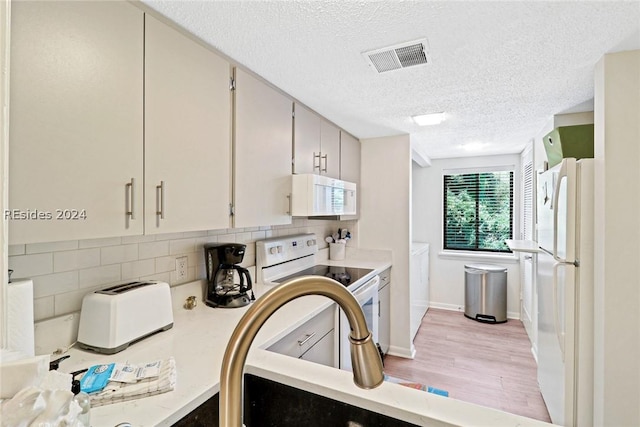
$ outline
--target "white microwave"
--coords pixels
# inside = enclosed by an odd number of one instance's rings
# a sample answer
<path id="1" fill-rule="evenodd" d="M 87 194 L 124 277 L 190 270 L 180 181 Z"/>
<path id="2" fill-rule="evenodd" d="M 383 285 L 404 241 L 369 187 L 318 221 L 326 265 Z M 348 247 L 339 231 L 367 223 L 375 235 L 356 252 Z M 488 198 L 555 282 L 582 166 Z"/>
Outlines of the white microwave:
<path id="1" fill-rule="evenodd" d="M 298 174 L 292 176 L 292 216 L 322 216 L 345 215 L 356 215 L 356 184 L 349 182 L 314 174 Z"/>

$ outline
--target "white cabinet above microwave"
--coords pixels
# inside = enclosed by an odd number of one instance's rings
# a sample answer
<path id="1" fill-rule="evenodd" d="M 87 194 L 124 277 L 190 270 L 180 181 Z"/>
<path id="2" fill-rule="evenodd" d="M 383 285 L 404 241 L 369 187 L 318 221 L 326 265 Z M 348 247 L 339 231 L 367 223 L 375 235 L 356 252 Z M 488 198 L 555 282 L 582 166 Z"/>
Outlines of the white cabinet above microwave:
<path id="1" fill-rule="evenodd" d="M 292 176 L 292 216 L 322 216 L 345 215 L 352 215 L 356 213 L 356 184 L 354 183 L 341 180 L 313 174 L 298 174 Z"/>

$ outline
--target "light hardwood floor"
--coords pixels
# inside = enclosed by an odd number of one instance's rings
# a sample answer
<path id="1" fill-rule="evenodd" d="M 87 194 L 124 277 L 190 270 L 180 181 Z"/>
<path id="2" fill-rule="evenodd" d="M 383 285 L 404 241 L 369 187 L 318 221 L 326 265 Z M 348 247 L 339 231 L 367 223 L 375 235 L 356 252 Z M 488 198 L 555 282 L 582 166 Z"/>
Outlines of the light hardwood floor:
<path id="1" fill-rule="evenodd" d="M 414 341 L 417 356 L 413 360 L 390 356 L 385 357 L 385 373 L 391 376 L 435 387 L 450 392 L 448 397 L 544 421 L 551 422 L 537 384 L 536 364 L 532 354 L 530 342 L 521 321 L 511 319 L 502 324 L 485 324 L 467 318 L 460 312 L 441 310 L 430 308 L 425 316 Z"/>

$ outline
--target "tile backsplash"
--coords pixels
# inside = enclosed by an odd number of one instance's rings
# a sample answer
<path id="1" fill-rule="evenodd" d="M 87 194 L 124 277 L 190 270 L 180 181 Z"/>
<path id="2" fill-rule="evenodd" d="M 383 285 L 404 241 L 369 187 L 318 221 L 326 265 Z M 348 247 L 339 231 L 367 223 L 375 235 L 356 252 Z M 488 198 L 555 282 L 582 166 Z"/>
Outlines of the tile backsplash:
<path id="1" fill-rule="evenodd" d="M 340 228 L 351 229 L 353 238 L 348 246 L 357 246 L 356 221 L 309 220 L 305 218 L 294 218 L 293 223 L 288 225 L 234 229 L 227 229 L 145 236 L 130 236 L 31 244 L 9 245 L 9 268 L 14 269 L 13 278 L 32 278 L 34 283 L 34 308 L 35 320 L 42 320 L 80 310 L 83 296 L 87 293 L 126 280 L 149 279 L 165 281 L 172 285 L 206 278 L 203 248 L 204 243 L 223 242 L 236 242 L 248 245 L 242 266 L 248 267 L 256 264 L 255 242 L 264 238 L 310 232 L 317 233 L 320 248 L 328 247 L 323 238 Z M 176 258 L 187 256 L 187 279 L 178 281 L 176 275 Z"/>

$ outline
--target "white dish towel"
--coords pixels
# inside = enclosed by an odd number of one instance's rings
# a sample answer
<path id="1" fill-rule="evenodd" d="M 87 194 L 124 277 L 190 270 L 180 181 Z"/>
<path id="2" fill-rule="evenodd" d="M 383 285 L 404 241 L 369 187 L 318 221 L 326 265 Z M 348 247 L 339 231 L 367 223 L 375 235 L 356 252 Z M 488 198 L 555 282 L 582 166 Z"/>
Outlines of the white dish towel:
<path id="1" fill-rule="evenodd" d="M 159 394 L 174 390 L 176 383 L 176 367 L 174 357 L 162 360 L 159 377 L 144 379 L 134 383 L 123 383 L 110 381 L 104 389 L 97 393 L 90 394 L 91 406 L 96 407 L 119 402 L 142 398 Z"/>

